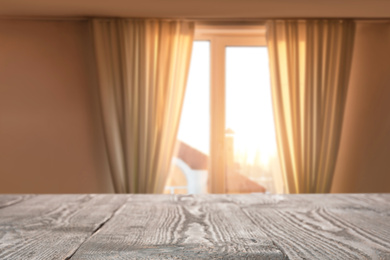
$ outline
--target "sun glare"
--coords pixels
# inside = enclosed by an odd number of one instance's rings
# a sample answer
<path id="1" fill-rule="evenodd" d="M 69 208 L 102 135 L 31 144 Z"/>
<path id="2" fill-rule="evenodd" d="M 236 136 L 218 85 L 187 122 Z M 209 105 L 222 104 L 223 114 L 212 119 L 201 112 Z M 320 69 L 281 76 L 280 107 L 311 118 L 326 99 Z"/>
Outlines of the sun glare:
<path id="1" fill-rule="evenodd" d="M 225 72 L 225 98 L 226 103 L 225 112 L 225 159 L 227 184 L 226 192 L 258 192 L 265 189 L 270 192 L 281 192 L 276 183 L 276 178 L 280 179 L 280 169 L 276 146 L 271 94 L 267 47 L 255 47 L 236 46 L 226 47 Z M 207 163 L 210 158 L 210 102 L 210 41 L 195 41 L 194 44 L 186 92 L 184 100 L 180 125 L 178 135 L 179 145 L 177 158 L 181 159 L 192 168 L 194 176 L 201 176 L 197 170 L 208 172 Z M 187 192 L 191 192 L 189 187 Z"/>
<path id="2" fill-rule="evenodd" d="M 210 132 L 210 52 L 210 43 L 207 41 L 194 41 L 193 50 L 185 97 L 183 105 L 182 113 L 178 135 L 178 139 L 184 142 L 205 154 L 209 154 Z"/>
<path id="3" fill-rule="evenodd" d="M 276 149 L 275 134 L 273 118 L 268 63 L 268 56 L 266 47 L 227 47 L 226 52 L 226 126 L 234 131 L 234 144 L 235 158 L 243 160 L 244 157 L 249 164 L 260 163 L 266 166 L 271 159 L 276 156 Z"/>

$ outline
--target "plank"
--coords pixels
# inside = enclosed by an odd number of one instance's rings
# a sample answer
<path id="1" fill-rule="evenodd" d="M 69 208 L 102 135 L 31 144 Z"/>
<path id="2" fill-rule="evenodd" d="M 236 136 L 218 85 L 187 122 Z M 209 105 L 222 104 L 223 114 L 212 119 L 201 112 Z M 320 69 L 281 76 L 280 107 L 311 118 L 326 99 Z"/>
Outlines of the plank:
<path id="1" fill-rule="evenodd" d="M 97 229 L 112 217 L 113 213 L 125 203 L 127 196 L 99 195 L 38 195 L 30 199 L 11 206 L 0 209 L 0 259 L 66 259 L 71 256 L 84 241 Z"/>
<path id="2" fill-rule="evenodd" d="M 367 194 L 339 195 L 316 195 L 262 196 L 238 196 L 233 199 L 241 209 L 253 222 L 259 228 L 282 249 L 289 259 L 390 259 L 390 194 Z"/>
<path id="3" fill-rule="evenodd" d="M 21 194 L 8 194 L 4 195 L 0 195 L 0 209 L 6 207 L 16 204 L 33 197 L 35 195 Z"/>
<path id="4" fill-rule="evenodd" d="M 0 259 L 250 259 L 390 259 L 390 194 L 347 194 L 311 195 L 208 195 L 188 196 L 172 195 L 39 195 L 30 197 L 22 195 L 0 196 L 0 205 L 6 205 L 0 211 Z"/>
<path id="5" fill-rule="evenodd" d="M 85 242 L 72 257 L 71 260 L 78 259 L 238 259 L 285 259 L 284 255 L 262 231 L 254 226 L 250 219 L 242 212 L 239 207 L 226 196 L 220 195 L 194 196 L 166 195 L 136 195 L 131 197 L 116 215 Z"/>

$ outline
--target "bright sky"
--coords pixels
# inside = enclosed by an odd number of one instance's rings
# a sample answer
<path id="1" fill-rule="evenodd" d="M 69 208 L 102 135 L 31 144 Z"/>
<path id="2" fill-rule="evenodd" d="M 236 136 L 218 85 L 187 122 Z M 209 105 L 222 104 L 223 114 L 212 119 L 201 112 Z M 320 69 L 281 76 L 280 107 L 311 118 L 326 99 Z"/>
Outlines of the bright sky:
<path id="1" fill-rule="evenodd" d="M 226 52 L 226 129 L 231 128 L 235 133 L 235 158 L 246 154 L 248 160 L 252 162 L 259 153 L 261 164 L 267 164 L 269 159 L 276 154 L 276 146 L 270 88 L 268 56 L 266 47 L 227 47 Z M 189 76 L 180 125 L 178 139 L 209 155 L 210 108 L 209 103 L 210 93 L 210 63 L 209 42 L 197 40 L 194 44 Z"/>
<path id="2" fill-rule="evenodd" d="M 226 52 L 226 127 L 235 130 L 235 141 L 234 145 L 236 156 L 247 154 L 249 162 L 255 159 L 256 153 L 260 153 L 260 162 L 267 165 L 269 159 L 277 153 L 275 138 L 270 82 L 267 47 L 227 47 Z"/>
<path id="3" fill-rule="evenodd" d="M 206 154 L 209 154 L 210 130 L 210 79 L 210 43 L 207 41 L 195 41 L 194 43 L 186 91 L 178 135 L 178 139 L 199 150 Z"/>

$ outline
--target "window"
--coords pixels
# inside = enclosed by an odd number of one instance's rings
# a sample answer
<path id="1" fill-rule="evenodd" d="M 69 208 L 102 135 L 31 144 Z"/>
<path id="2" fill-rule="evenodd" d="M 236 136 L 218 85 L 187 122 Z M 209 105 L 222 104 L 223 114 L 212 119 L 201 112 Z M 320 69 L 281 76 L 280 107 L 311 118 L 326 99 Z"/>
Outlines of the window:
<path id="1" fill-rule="evenodd" d="M 268 63 L 268 57 L 265 39 L 265 26 L 197 26 L 189 75 L 178 136 L 177 151 L 166 187 L 166 193 L 237 193 L 260 192 L 282 193 L 283 189 L 276 146 L 272 109 Z"/>

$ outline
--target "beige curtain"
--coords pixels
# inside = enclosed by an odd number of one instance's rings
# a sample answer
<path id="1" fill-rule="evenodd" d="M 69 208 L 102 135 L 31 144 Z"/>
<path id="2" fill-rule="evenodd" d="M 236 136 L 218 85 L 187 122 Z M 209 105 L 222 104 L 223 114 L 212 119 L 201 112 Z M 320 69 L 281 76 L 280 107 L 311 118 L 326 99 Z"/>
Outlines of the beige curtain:
<path id="1" fill-rule="evenodd" d="M 193 40 L 194 26 L 193 22 L 143 19 L 94 19 L 92 24 L 99 85 L 100 100 L 106 147 L 112 177 L 116 193 L 162 193 L 170 165 L 178 128 L 188 72 Z"/>
<path id="2" fill-rule="evenodd" d="M 351 63 L 354 34 L 354 22 L 349 20 L 276 20 L 267 22 L 267 35 L 270 63 L 273 103 L 279 153 L 286 186 L 289 193 L 326 193 L 330 191 L 339 145 Z"/>

